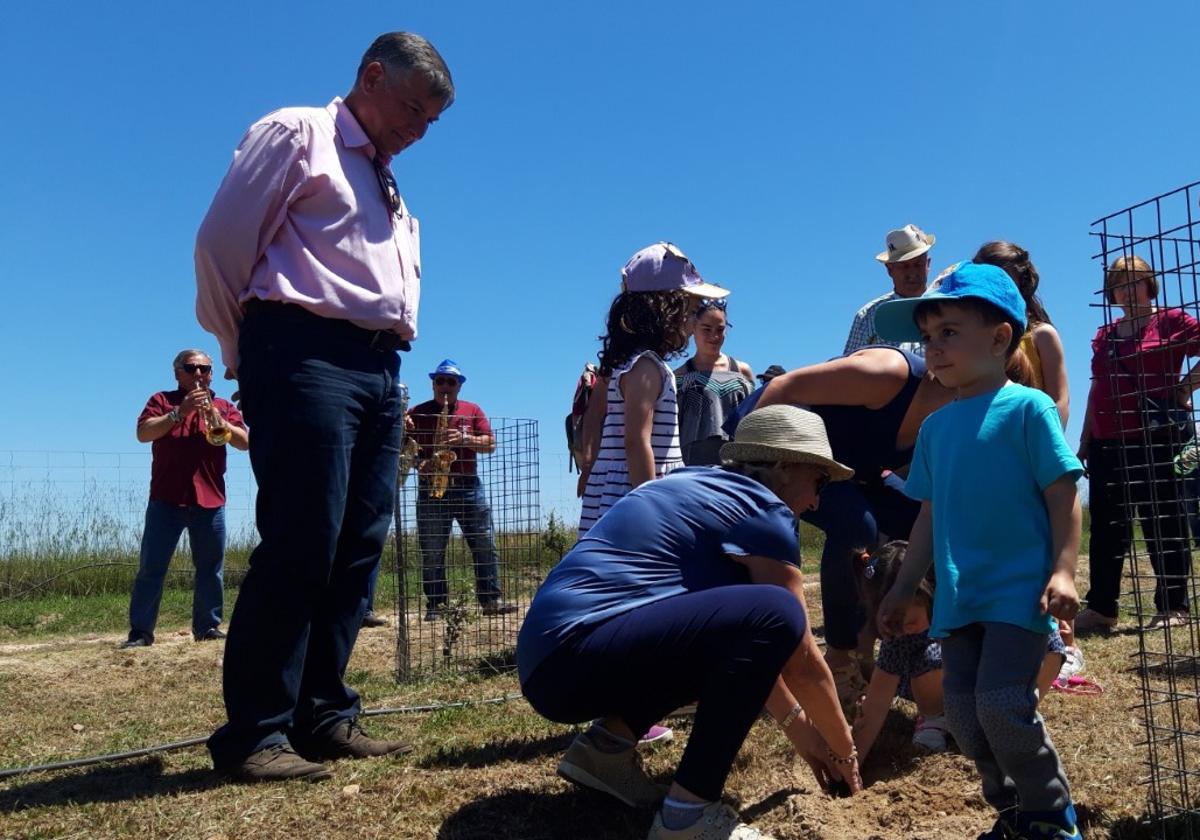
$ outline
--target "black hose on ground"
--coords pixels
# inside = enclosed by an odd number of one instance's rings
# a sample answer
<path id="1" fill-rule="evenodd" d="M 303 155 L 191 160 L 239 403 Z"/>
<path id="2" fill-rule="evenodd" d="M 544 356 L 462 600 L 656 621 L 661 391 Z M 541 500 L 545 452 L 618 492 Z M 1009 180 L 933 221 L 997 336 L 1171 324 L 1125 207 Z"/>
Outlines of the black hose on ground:
<path id="1" fill-rule="evenodd" d="M 156 745 L 125 752 L 94 756 L 53 763 L 14 768 L 0 769 L 0 780 L 26 774 L 76 768 L 130 759 L 203 745 L 208 741 L 207 735 L 185 740 Z M 363 711 L 360 717 L 371 717 L 389 714 L 419 713 L 474 706 L 494 705 L 521 698 L 522 694 L 514 693 L 484 700 L 392 707 L 385 707 Z"/>

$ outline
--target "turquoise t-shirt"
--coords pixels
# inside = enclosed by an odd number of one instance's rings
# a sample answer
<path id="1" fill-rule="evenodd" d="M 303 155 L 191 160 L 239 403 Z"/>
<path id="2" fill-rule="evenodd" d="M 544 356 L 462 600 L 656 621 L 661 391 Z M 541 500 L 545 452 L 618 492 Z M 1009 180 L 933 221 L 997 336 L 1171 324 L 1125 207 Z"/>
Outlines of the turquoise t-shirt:
<path id="1" fill-rule="evenodd" d="M 1039 633 L 1050 633 L 1054 626 L 1051 616 L 1040 614 L 1039 601 L 1053 567 L 1053 542 L 1043 490 L 1064 475 L 1079 478 L 1083 467 L 1065 440 L 1055 404 L 1044 392 L 1011 383 L 999 390 L 954 402 L 933 413 L 922 424 L 905 490 L 910 497 L 933 504 L 933 546 L 937 586 L 930 635 L 937 638 L 970 623 L 990 621 L 1012 624 Z"/>

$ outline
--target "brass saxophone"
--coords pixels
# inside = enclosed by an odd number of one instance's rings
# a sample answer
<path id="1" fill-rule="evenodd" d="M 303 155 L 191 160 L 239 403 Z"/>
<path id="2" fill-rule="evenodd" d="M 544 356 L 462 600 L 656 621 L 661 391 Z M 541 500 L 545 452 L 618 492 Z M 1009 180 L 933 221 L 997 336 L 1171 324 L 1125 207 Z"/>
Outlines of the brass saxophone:
<path id="1" fill-rule="evenodd" d="M 443 498 L 449 485 L 450 466 L 457 458 L 457 454 L 443 444 L 443 448 L 435 450 L 431 457 L 432 464 L 430 497 L 436 499 Z M 449 423 L 449 396 L 447 395 L 440 412 L 435 434 L 435 440 L 447 431 Z"/>
<path id="2" fill-rule="evenodd" d="M 398 469 L 399 473 L 399 480 L 401 485 L 405 484 L 409 474 L 418 459 L 420 447 L 415 438 L 411 433 L 406 432 L 405 442 L 401 450 Z"/>
<path id="3" fill-rule="evenodd" d="M 199 414 L 200 427 L 208 443 L 214 446 L 222 446 L 228 443 L 232 436 L 230 428 L 220 415 L 213 402 L 211 390 Z"/>

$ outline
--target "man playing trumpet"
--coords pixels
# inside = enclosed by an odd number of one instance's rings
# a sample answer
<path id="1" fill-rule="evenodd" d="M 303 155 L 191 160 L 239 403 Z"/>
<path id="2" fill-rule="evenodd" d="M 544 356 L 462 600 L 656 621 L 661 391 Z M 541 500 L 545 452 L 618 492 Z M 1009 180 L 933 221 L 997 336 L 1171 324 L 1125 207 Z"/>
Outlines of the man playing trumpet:
<path id="1" fill-rule="evenodd" d="M 130 630 L 123 649 L 152 645 L 166 571 L 183 530 L 188 529 L 195 570 L 192 628 L 195 641 L 219 640 L 225 635 L 219 628 L 223 610 L 224 519 L 226 454 L 225 442 L 239 450 L 248 450 L 248 433 L 238 408 L 211 392 L 212 361 L 203 351 L 189 349 L 177 354 L 172 367 L 178 388 L 151 395 L 137 422 L 137 440 L 152 444 L 151 482 L 137 576 L 133 586 L 129 612 Z"/>

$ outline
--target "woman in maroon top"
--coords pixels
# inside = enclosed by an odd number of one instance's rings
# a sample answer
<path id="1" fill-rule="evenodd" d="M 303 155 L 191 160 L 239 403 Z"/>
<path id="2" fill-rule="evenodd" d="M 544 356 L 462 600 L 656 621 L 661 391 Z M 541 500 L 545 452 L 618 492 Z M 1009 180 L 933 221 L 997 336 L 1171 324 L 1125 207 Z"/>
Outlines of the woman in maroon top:
<path id="1" fill-rule="evenodd" d="M 1157 581 L 1155 597 L 1156 613 L 1149 627 L 1168 627 L 1186 623 L 1188 614 L 1187 579 L 1190 568 L 1188 529 L 1179 479 L 1174 475 L 1173 460 L 1189 431 L 1182 434 L 1169 428 L 1149 431 L 1149 421 L 1155 413 L 1145 400 L 1159 406 L 1190 409 L 1192 393 L 1200 380 L 1200 373 L 1195 366 L 1181 380 L 1180 371 L 1186 358 L 1200 355 L 1200 323 L 1180 309 L 1156 307 L 1158 283 L 1151 266 L 1139 257 L 1119 257 L 1106 272 L 1105 295 L 1124 314 L 1114 322 L 1101 326 L 1093 340 L 1092 378 L 1079 455 L 1088 467 L 1091 521 L 1090 555 L 1091 583 L 1086 609 L 1076 619 L 1076 632 L 1116 627 L 1123 558 L 1131 538 L 1133 516 L 1139 519 Z"/>

